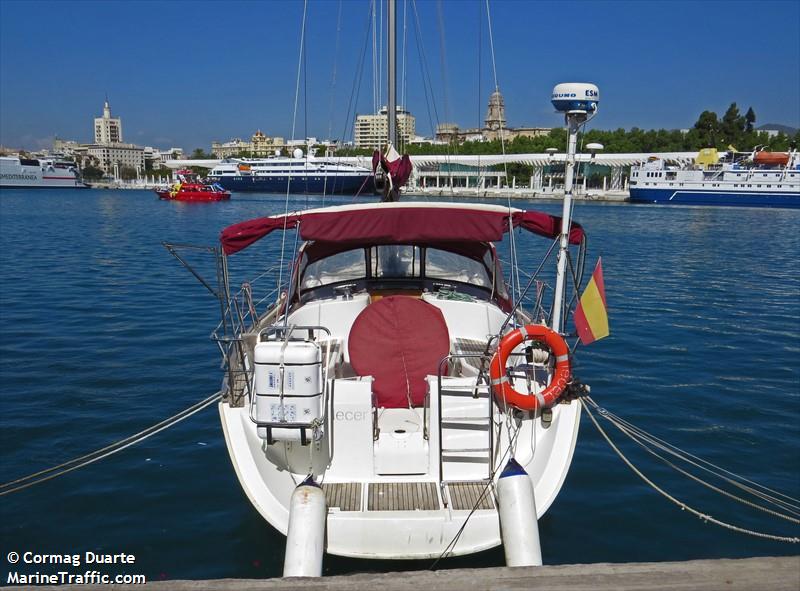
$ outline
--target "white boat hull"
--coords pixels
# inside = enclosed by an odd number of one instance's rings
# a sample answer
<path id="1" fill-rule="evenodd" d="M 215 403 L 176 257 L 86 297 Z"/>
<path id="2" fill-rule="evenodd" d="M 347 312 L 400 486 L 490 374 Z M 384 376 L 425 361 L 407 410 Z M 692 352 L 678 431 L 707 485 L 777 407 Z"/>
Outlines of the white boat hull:
<path id="1" fill-rule="evenodd" d="M 468 509 L 454 510 L 451 506 L 432 511 L 341 511 L 329 507 L 325 552 L 336 555 L 372 559 L 426 559 L 439 557 L 458 533 L 470 513 Z M 234 408 L 222 401 L 219 409 L 227 447 L 240 484 L 253 505 L 264 518 L 284 536 L 288 532 L 290 494 L 308 473 L 293 465 L 294 473 L 284 469 L 273 461 L 267 453 L 267 443 L 258 437 L 255 424 L 250 421 L 247 407 Z M 527 421 L 520 431 L 516 457 L 529 473 L 534 489 L 538 519 L 547 511 L 560 491 L 569 468 L 576 443 L 580 416 L 580 404 L 560 404 L 553 409 L 553 423 L 546 429 L 542 428 L 540 420 Z M 501 542 L 497 509 L 478 509 L 471 515 L 451 555 L 466 555 L 498 546 Z M 387 478 L 375 476 L 361 480 L 361 508 L 368 508 L 368 487 L 383 482 L 418 482 L 425 478 L 417 476 Z M 309 459 L 309 451 L 303 450 L 289 459 L 303 455 Z M 323 469 L 319 481 L 326 483 L 326 475 Z M 435 478 L 428 477 L 425 481 L 436 482 Z M 441 505 L 441 489 L 437 486 Z M 307 460 L 302 467 L 310 467 Z"/>

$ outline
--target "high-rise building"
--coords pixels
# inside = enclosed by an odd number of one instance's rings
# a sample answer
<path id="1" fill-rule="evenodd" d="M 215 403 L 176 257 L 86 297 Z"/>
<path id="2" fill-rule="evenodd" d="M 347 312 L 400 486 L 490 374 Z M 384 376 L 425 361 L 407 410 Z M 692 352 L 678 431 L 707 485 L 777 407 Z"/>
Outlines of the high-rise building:
<path id="1" fill-rule="evenodd" d="M 101 145 L 123 142 L 121 118 L 112 118 L 108 98 L 105 99 L 102 117 L 94 118 L 94 143 Z"/>
<path id="2" fill-rule="evenodd" d="M 357 115 L 354 126 L 354 143 L 357 148 L 381 148 L 388 140 L 388 123 L 387 118 L 388 108 L 384 106 L 376 115 Z M 415 123 L 415 117 L 401 106 L 397 106 L 398 139 L 400 143 L 408 143 L 414 140 L 416 134 Z"/>

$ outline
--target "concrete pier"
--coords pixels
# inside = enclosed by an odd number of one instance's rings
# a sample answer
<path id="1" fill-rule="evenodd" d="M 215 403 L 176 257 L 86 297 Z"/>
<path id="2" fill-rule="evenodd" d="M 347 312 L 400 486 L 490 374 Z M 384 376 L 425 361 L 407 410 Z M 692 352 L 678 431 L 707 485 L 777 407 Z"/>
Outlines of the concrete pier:
<path id="1" fill-rule="evenodd" d="M 372 573 L 316 578 L 271 579 L 261 580 L 231 579 L 197 581 L 179 580 L 148 582 L 146 586 L 166 591 L 250 591 L 273 590 L 332 591 L 417 590 L 436 591 L 517 590 L 631 591 L 638 590 L 656 591 L 681 590 L 710 591 L 722 590 L 797 591 L 800 587 L 800 556 L 736 559 L 698 560 L 682 562 L 610 563 L 508 568 L 504 567 L 473 569 Z M 105 589 L 109 586 L 87 586 L 64 585 L 56 587 L 16 587 L 20 589 L 40 590 L 44 589 L 82 591 Z M 143 586 L 115 585 L 114 589 L 129 591 L 141 590 Z"/>

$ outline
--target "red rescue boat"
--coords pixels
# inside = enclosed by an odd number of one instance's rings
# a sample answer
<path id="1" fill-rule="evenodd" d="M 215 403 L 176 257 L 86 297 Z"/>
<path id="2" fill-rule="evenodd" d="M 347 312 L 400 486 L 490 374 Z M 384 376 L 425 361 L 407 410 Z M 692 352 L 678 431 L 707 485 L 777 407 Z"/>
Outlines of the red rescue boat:
<path id="1" fill-rule="evenodd" d="M 753 158 L 753 162 L 758 165 L 773 166 L 786 166 L 789 161 L 789 154 L 784 152 L 775 152 L 759 151 L 754 154 Z"/>
<path id="2" fill-rule="evenodd" d="M 214 184 L 209 184 L 201 181 L 196 174 L 189 170 L 179 170 L 177 173 L 178 181 L 170 187 L 155 189 L 160 199 L 184 201 L 202 201 L 202 202 L 226 200 L 230 198 L 230 193 L 218 185 Z"/>

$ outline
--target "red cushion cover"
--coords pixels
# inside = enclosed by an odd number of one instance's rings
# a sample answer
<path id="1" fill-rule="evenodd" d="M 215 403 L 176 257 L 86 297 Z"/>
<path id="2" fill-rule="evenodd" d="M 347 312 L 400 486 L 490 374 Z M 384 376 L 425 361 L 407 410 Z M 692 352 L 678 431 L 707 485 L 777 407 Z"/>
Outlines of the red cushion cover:
<path id="1" fill-rule="evenodd" d="M 373 303 L 363 310 L 355 320 L 348 339 L 348 348 L 352 367 L 358 375 L 374 377 L 373 389 L 379 407 L 396 408 L 408 407 L 409 394 L 414 407 L 423 404 L 427 388 L 424 377 L 437 374 L 440 360 L 448 355 L 450 346 L 449 333 L 441 311 L 433 305 L 409 296 L 387 296 Z"/>

